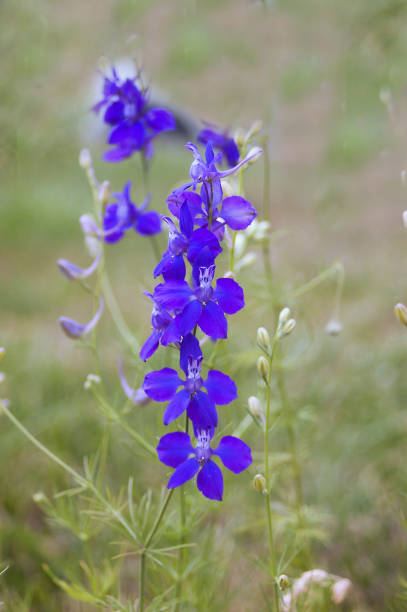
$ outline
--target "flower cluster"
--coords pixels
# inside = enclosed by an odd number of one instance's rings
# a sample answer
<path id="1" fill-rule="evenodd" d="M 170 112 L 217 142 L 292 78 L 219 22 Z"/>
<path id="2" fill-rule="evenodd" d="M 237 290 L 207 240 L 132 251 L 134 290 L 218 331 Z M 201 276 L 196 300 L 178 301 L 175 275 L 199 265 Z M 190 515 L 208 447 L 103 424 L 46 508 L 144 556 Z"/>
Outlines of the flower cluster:
<path id="1" fill-rule="evenodd" d="M 171 344 L 179 350 L 179 366 L 184 375 L 169 367 L 148 373 L 144 380 L 143 389 L 147 396 L 156 402 L 168 402 L 162 419 L 167 426 L 185 413 L 192 422 L 196 443 L 193 447 L 189 433 L 177 431 L 165 435 L 160 439 L 157 450 L 160 461 L 175 469 L 168 483 L 168 489 L 180 486 L 197 475 L 197 487 L 207 498 L 221 500 L 223 493 L 223 479 L 221 471 L 213 459 L 218 457 L 226 468 L 237 474 L 248 467 L 252 461 L 250 448 L 241 440 L 233 436 L 224 436 L 214 451 L 210 446 L 218 423 L 217 406 L 227 405 L 237 398 L 236 384 L 227 375 L 211 368 L 203 377 L 204 358 L 197 334 L 199 330 L 213 341 L 228 338 L 228 324 L 226 315 L 231 315 L 244 308 L 244 295 L 242 287 L 231 277 L 215 277 L 218 257 L 223 250 L 221 244 L 227 230 L 245 230 L 258 215 L 251 203 L 240 195 L 223 196 L 222 179 L 238 171 L 248 162 L 258 156 L 259 149 L 250 154 L 231 168 L 222 171 L 217 168 L 222 159 L 222 152 L 215 155 L 209 133 L 204 157 L 195 144 L 187 143 L 186 148 L 192 152 L 193 160 L 190 170 L 191 181 L 171 193 L 167 201 L 172 218 L 168 216 L 162 217 L 168 228 L 168 247 L 154 271 L 154 277 L 163 279 L 148 296 L 153 302 L 151 321 L 152 332 L 141 349 L 140 356 L 145 361 L 153 355 L 160 343 L 164 346 Z M 220 149 L 222 143 L 218 140 L 214 143 Z"/>
<path id="2" fill-rule="evenodd" d="M 150 108 L 148 102 L 148 91 L 139 86 L 138 77 L 121 79 L 113 67 L 111 77 L 104 77 L 103 97 L 92 109 L 97 113 L 104 109 L 103 121 L 112 128 L 108 138 L 108 144 L 115 146 L 104 153 L 103 160 L 111 162 L 119 162 L 141 150 L 148 159 L 153 153 L 152 140 L 161 132 L 175 129 L 176 125 L 174 117 L 168 110 L 161 108 Z"/>

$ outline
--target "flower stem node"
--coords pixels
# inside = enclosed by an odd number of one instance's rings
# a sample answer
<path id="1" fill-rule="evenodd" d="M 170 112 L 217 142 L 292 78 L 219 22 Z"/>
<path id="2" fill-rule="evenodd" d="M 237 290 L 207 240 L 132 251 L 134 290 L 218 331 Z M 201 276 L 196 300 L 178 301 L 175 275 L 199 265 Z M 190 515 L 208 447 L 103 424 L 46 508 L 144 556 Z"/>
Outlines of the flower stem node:
<path id="1" fill-rule="evenodd" d="M 6 351 L 4 347 L 0 347 L 0 362 L 3 359 L 6 353 Z"/>
<path id="2" fill-rule="evenodd" d="M 85 148 L 80 151 L 79 158 L 79 166 L 85 170 L 89 170 L 92 166 L 92 157 L 90 152 L 89 149 Z"/>
<path id="3" fill-rule="evenodd" d="M 265 493 L 266 491 L 266 482 L 265 477 L 261 474 L 256 474 L 254 477 L 252 482 L 253 484 L 254 489 L 260 493 Z"/>
<path id="4" fill-rule="evenodd" d="M 286 574 L 282 574 L 277 578 L 277 582 L 281 590 L 286 590 L 289 586 L 290 582 L 289 579 Z"/>
<path id="5" fill-rule="evenodd" d="M 266 383 L 268 383 L 269 369 L 269 363 L 267 359 L 263 356 L 260 356 L 257 361 L 257 367 L 260 375 Z"/>
<path id="6" fill-rule="evenodd" d="M 402 303 L 398 303 L 394 308 L 395 313 L 400 322 L 406 326 L 407 326 L 407 307 Z"/>
<path id="7" fill-rule="evenodd" d="M 270 337 L 268 332 L 266 328 L 262 327 L 259 327 L 257 331 L 257 342 L 260 348 L 268 354 L 270 353 L 271 348 Z"/>

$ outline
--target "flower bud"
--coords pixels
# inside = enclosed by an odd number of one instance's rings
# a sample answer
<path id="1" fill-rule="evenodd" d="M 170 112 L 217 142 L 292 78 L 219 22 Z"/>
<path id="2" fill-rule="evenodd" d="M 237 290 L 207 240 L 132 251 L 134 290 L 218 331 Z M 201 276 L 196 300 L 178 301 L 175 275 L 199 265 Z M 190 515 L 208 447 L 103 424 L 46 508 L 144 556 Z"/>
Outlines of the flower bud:
<path id="1" fill-rule="evenodd" d="M 259 327 L 257 331 L 257 342 L 260 348 L 266 352 L 268 353 L 271 349 L 270 338 L 269 334 L 266 328 L 262 327 Z"/>
<path id="2" fill-rule="evenodd" d="M 0 384 L 2 384 L 5 380 L 6 377 L 4 373 L 2 372 L 0 372 Z"/>
<path id="3" fill-rule="evenodd" d="M 99 201 L 100 201 L 103 208 L 108 204 L 110 199 L 111 199 L 111 189 L 109 181 L 104 181 L 101 185 L 99 189 L 98 195 Z"/>
<path id="4" fill-rule="evenodd" d="M 248 165 L 255 163 L 263 152 L 262 148 L 258 146 L 255 146 L 250 149 L 247 157 L 251 158 L 247 160 Z"/>
<path id="5" fill-rule="evenodd" d="M 221 184 L 224 198 L 225 197 L 232 197 L 230 196 L 236 195 L 229 181 L 228 181 L 224 179 L 221 182 Z"/>
<path id="6" fill-rule="evenodd" d="M 404 212 L 403 210 L 402 216 L 403 220 L 403 224 L 406 230 L 407 228 L 407 210 L 405 210 Z"/>
<path id="7" fill-rule="evenodd" d="M 241 128 L 237 128 L 234 134 L 234 139 L 239 149 L 240 150 L 243 146 L 245 143 L 245 134 L 243 129 Z"/>
<path id="8" fill-rule="evenodd" d="M 260 356 L 257 361 L 257 364 L 258 372 L 265 382 L 268 382 L 269 370 L 269 363 L 267 359 L 263 356 Z"/>
<path id="9" fill-rule="evenodd" d="M 266 489 L 266 482 L 265 477 L 261 474 L 256 474 L 254 477 L 252 482 L 254 489 L 260 493 L 264 493 Z"/>
<path id="10" fill-rule="evenodd" d="M 246 138 L 245 139 L 247 143 L 262 130 L 263 124 L 261 120 L 256 120 L 251 126 L 247 132 L 246 134 Z"/>
<path id="11" fill-rule="evenodd" d="M 250 396 L 248 399 L 248 409 L 251 415 L 256 418 L 261 418 L 263 411 L 260 400 L 255 396 Z"/>
<path id="12" fill-rule="evenodd" d="M 278 322 L 279 326 L 287 322 L 291 314 L 291 312 L 290 308 L 286 307 L 280 311 Z"/>
<path id="13" fill-rule="evenodd" d="M 352 582 L 348 579 L 344 578 L 335 582 L 332 587 L 332 599 L 333 603 L 337 604 L 341 604 L 346 598 L 352 586 Z"/>
<path id="14" fill-rule="evenodd" d="M 4 347 L 0 347 L 0 362 L 4 357 L 6 352 Z"/>
<path id="15" fill-rule="evenodd" d="M 88 214 L 82 214 L 79 220 L 82 230 L 85 235 L 92 235 L 97 236 L 101 233 L 92 215 Z"/>
<path id="16" fill-rule="evenodd" d="M 282 574 L 277 578 L 277 582 L 281 590 L 286 590 L 289 586 L 289 581 L 288 577 L 284 574 Z"/>
<path id="17" fill-rule="evenodd" d="M 402 303 L 398 303 L 394 308 L 395 313 L 401 323 L 407 326 L 407 307 Z"/>
<path id="18" fill-rule="evenodd" d="M 342 325 L 338 319 L 334 318 L 332 318 L 327 324 L 325 328 L 325 331 L 328 335 L 335 336 L 339 335 L 343 328 Z"/>
<path id="19" fill-rule="evenodd" d="M 85 148 L 80 151 L 79 158 L 79 163 L 80 167 L 86 170 L 89 170 L 92 166 L 92 159 L 91 154 L 89 150 Z"/>
<path id="20" fill-rule="evenodd" d="M 38 492 L 33 495 L 33 501 L 36 503 L 41 503 L 45 501 L 46 501 L 47 498 L 43 492 Z"/>
<path id="21" fill-rule="evenodd" d="M 90 389 L 93 384 L 99 384 L 101 383 L 101 379 L 100 376 L 93 374 L 88 374 L 88 375 L 84 383 L 84 389 L 88 390 L 89 389 Z"/>

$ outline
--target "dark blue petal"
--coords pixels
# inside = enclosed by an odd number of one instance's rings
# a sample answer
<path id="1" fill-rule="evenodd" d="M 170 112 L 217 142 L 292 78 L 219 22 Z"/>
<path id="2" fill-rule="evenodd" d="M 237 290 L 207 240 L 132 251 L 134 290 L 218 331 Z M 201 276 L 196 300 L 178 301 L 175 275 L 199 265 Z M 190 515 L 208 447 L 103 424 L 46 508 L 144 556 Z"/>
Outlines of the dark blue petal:
<path id="1" fill-rule="evenodd" d="M 172 321 L 164 331 L 161 340 L 161 344 L 166 347 L 168 344 L 177 342 L 181 340 L 181 334 L 179 330 L 178 325 L 177 317 L 173 317 Z"/>
<path id="2" fill-rule="evenodd" d="M 108 144 L 118 144 L 127 147 L 131 147 L 135 150 L 142 148 L 145 138 L 145 131 L 142 122 L 139 121 L 130 125 L 125 122 L 123 122 L 116 127 L 111 133 L 108 140 Z"/>
<path id="3" fill-rule="evenodd" d="M 215 339 L 222 338 L 227 338 L 227 321 L 222 309 L 214 302 L 210 300 L 203 308 L 198 324 L 204 333 Z"/>
<path id="4" fill-rule="evenodd" d="M 222 250 L 218 240 L 214 234 L 205 228 L 201 228 L 196 230 L 191 234 L 190 241 L 187 253 L 188 262 L 193 263 L 203 248 L 208 247 L 212 261 Z"/>
<path id="5" fill-rule="evenodd" d="M 190 300 L 193 294 L 192 290 L 185 281 L 170 281 L 156 286 L 154 293 L 154 298 L 160 305 L 169 310 L 180 310 L 184 308 Z"/>
<path id="6" fill-rule="evenodd" d="M 165 411 L 163 421 L 165 426 L 170 423 L 183 413 L 187 408 L 190 401 L 190 393 L 184 389 L 183 389 L 176 394 L 168 405 Z"/>
<path id="7" fill-rule="evenodd" d="M 210 370 L 204 385 L 209 395 L 214 402 L 219 405 L 224 405 L 228 404 L 237 398 L 237 391 L 235 382 L 222 372 L 215 370 Z"/>
<path id="8" fill-rule="evenodd" d="M 157 212 L 153 211 L 149 211 L 141 214 L 138 216 L 135 224 L 135 228 L 138 233 L 145 235 L 151 235 L 159 233 L 161 230 L 161 220 L 160 216 Z"/>
<path id="9" fill-rule="evenodd" d="M 226 436 L 221 439 L 217 449 L 212 452 L 219 456 L 226 468 L 235 473 L 239 473 L 247 468 L 252 462 L 251 449 L 245 442 L 233 436 Z"/>
<path id="10" fill-rule="evenodd" d="M 193 359 L 197 359 L 202 356 L 202 352 L 198 340 L 193 334 L 189 333 L 184 336 L 181 344 L 180 351 L 180 366 L 183 371 L 187 376 L 188 364 L 188 356 L 192 357 Z"/>
<path id="11" fill-rule="evenodd" d="M 211 398 L 205 393 L 199 390 L 191 399 L 187 411 L 189 417 L 195 425 L 201 428 L 212 427 L 217 427 L 218 418 L 215 406 Z"/>
<path id="12" fill-rule="evenodd" d="M 214 160 L 214 154 L 213 150 L 212 143 L 209 141 L 206 146 L 205 151 L 205 158 L 208 165 Z"/>
<path id="13" fill-rule="evenodd" d="M 114 125 L 121 122 L 124 118 L 124 104 L 120 101 L 115 101 L 107 107 L 104 116 L 104 121 L 109 124 Z"/>
<path id="14" fill-rule="evenodd" d="M 200 467 L 199 462 L 194 458 L 190 458 L 179 466 L 172 475 L 168 483 L 167 488 L 175 488 L 182 485 L 189 480 L 193 478 L 198 471 Z"/>
<path id="15" fill-rule="evenodd" d="M 163 267 L 162 272 L 165 281 L 176 280 L 184 281 L 186 270 L 183 254 L 175 256 L 170 256 L 167 260 Z"/>
<path id="16" fill-rule="evenodd" d="M 157 449 L 159 460 L 166 465 L 175 468 L 186 461 L 189 455 L 193 450 L 188 433 L 178 432 L 174 432 L 164 435 L 160 440 Z"/>
<path id="17" fill-rule="evenodd" d="M 158 348 L 159 342 L 162 332 L 154 330 L 151 335 L 150 335 L 141 348 L 139 356 L 144 361 L 150 358 Z"/>
<path id="18" fill-rule="evenodd" d="M 118 214 L 118 204 L 116 203 L 107 205 L 103 219 L 103 227 L 105 235 L 104 237 L 104 241 L 110 243 L 114 243 L 120 240 L 123 236 L 125 232 L 124 224 L 120 220 Z"/>
<path id="19" fill-rule="evenodd" d="M 222 473 L 218 466 L 213 461 L 209 460 L 203 467 L 199 473 L 197 479 L 197 486 L 201 493 L 206 497 L 213 500 L 222 501 L 223 493 L 223 478 Z"/>
<path id="20" fill-rule="evenodd" d="M 188 237 L 192 234 L 193 230 L 193 221 L 192 217 L 187 201 L 185 200 L 180 209 L 180 213 L 179 218 L 180 229 L 183 234 Z"/>
<path id="21" fill-rule="evenodd" d="M 244 307 L 244 295 L 242 287 L 231 278 L 221 278 L 217 280 L 216 288 L 213 296 L 218 302 L 223 311 L 228 314 L 234 314 Z"/>
<path id="22" fill-rule="evenodd" d="M 234 230 L 241 230 L 246 229 L 257 216 L 257 212 L 250 202 L 241 196 L 231 196 L 223 199 L 220 215 L 226 222 L 229 227 Z"/>
<path id="23" fill-rule="evenodd" d="M 175 129 L 176 123 L 174 117 L 170 112 L 165 109 L 161 108 L 152 108 L 147 111 L 145 116 L 146 122 L 149 127 L 156 132 L 158 132 Z"/>
<path id="24" fill-rule="evenodd" d="M 193 330 L 193 329 L 198 322 L 201 316 L 202 310 L 202 304 L 197 300 L 193 300 L 186 306 L 182 312 L 175 317 L 177 329 L 180 335 L 184 336 Z"/>
<path id="25" fill-rule="evenodd" d="M 108 162 L 117 163 L 131 156 L 134 151 L 133 147 L 123 147 L 119 146 L 119 147 L 112 149 L 107 150 L 102 156 L 103 160 Z"/>
<path id="26" fill-rule="evenodd" d="M 153 371 L 146 375 L 143 385 L 143 389 L 150 398 L 156 401 L 166 401 L 171 399 L 175 394 L 178 387 L 182 384 L 177 372 L 175 370 L 168 368 L 164 368 L 158 371 Z"/>
<path id="27" fill-rule="evenodd" d="M 167 265 L 170 266 L 172 261 L 172 255 L 167 251 L 165 252 L 161 260 L 156 266 L 153 273 L 154 279 L 162 274 L 164 269 Z"/>

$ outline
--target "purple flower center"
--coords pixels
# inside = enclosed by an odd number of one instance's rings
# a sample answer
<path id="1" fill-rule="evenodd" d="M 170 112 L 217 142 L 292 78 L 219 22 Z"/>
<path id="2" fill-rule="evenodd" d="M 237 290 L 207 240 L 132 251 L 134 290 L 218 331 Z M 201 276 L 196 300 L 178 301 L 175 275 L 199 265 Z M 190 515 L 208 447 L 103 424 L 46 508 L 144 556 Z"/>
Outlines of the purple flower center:
<path id="1" fill-rule="evenodd" d="M 196 291 L 196 296 L 203 304 L 211 300 L 213 294 L 213 290 L 211 285 L 214 277 L 216 267 L 213 263 L 210 267 L 199 267 L 199 286 Z"/>
<path id="2" fill-rule="evenodd" d="M 210 447 L 211 435 L 211 431 L 208 427 L 208 429 L 201 429 L 196 432 L 197 445 L 194 450 L 195 456 L 198 462 L 202 465 L 208 461 L 213 453 Z"/>
<path id="3" fill-rule="evenodd" d="M 130 121 L 135 121 L 137 118 L 138 113 L 137 104 L 133 102 L 127 102 L 125 105 L 124 110 L 124 114 L 126 119 Z"/>
<path id="4" fill-rule="evenodd" d="M 192 394 L 193 394 L 200 390 L 203 384 L 203 381 L 201 377 L 201 363 L 203 358 L 201 355 L 197 358 L 190 356 L 188 358 L 187 373 L 187 377 L 185 383 L 185 388 Z"/>

